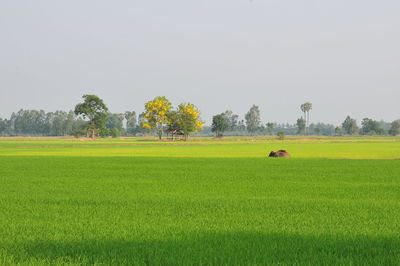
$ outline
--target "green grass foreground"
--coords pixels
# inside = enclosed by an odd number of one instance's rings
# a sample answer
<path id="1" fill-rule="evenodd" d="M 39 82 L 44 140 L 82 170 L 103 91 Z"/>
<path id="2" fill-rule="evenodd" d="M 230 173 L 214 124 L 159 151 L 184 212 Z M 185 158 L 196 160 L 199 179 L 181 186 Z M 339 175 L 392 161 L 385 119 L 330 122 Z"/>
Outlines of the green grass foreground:
<path id="1" fill-rule="evenodd" d="M 265 265 L 400 265 L 400 161 L 400 139 L 326 139 L 290 139 L 282 143 L 271 139 L 214 141 L 206 140 L 178 143 L 143 141 L 137 139 L 85 141 L 42 139 L 8 139 L 0 141 L 0 265 Z M 267 158 L 265 153 L 281 147 L 288 149 L 295 157 L 289 159 Z"/>

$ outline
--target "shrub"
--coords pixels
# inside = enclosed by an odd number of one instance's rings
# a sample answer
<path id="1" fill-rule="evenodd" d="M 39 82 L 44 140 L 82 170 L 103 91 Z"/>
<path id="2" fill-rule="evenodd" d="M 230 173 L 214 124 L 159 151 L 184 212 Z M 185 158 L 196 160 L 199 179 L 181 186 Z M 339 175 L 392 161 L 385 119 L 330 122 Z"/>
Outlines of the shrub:
<path id="1" fill-rule="evenodd" d="M 277 131 L 277 136 L 279 140 L 284 140 L 285 136 L 285 133 L 283 131 L 279 131 L 278 133 Z"/>

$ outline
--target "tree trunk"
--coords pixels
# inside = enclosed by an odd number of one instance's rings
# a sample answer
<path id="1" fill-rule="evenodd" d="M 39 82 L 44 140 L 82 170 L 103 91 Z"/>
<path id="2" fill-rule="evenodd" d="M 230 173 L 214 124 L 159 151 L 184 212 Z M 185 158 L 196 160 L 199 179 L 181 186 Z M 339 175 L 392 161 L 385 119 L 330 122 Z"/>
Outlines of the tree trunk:
<path id="1" fill-rule="evenodd" d="M 157 134 L 159 138 L 160 141 L 162 138 L 162 128 L 158 127 L 157 130 Z"/>
<path id="2" fill-rule="evenodd" d="M 93 120 L 91 124 L 92 124 L 92 139 L 96 138 L 95 137 L 95 124 Z"/>

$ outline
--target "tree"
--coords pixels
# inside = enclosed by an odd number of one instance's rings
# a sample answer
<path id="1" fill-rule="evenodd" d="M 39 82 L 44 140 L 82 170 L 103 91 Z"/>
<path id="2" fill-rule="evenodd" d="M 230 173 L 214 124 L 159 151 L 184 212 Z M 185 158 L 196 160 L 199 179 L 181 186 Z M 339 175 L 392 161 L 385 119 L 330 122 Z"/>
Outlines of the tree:
<path id="1" fill-rule="evenodd" d="M 175 121 L 172 121 L 177 125 L 184 135 L 186 141 L 188 138 L 190 133 L 195 132 L 197 132 L 203 128 L 204 124 L 205 123 L 201 121 L 200 117 L 200 113 L 197 107 L 194 105 L 190 103 L 183 103 L 178 106 L 175 117 Z"/>
<path id="2" fill-rule="evenodd" d="M 220 114 L 213 116 L 212 121 L 211 131 L 216 133 L 216 137 L 222 137 L 225 130 L 226 131 L 230 126 L 229 120 L 228 117 L 224 114 L 226 113 L 221 113 L 223 114 Z"/>
<path id="3" fill-rule="evenodd" d="M 337 136 L 341 136 L 342 134 L 342 128 L 338 127 L 336 127 L 335 130 L 335 135 Z"/>
<path id="4" fill-rule="evenodd" d="M 124 117 L 126 120 L 126 129 L 127 133 L 132 134 L 134 134 L 135 128 L 136 130 L 137 121 L 136 112 L 134 111 L 127 111 L 124 113 Z"/>
<path id="5" fill-rule="evenodd" d="M 297 119 L 297 124 L 296 122 L 298 130 L 298 132 L 296 133 L 303 135 L 305 134 L 306 126 L 306 120 L 301 117 Z"/>
<path id="6" fill-rule="evenodd" d="M 223 113 L 229 125 L 230 126 L 226 129 L 229 130 L 233 130 L 237 129 L 238 125 L 238 115 L 234 114 L 232 111 L 228 110 Z"/>
<path id="7" fill-rule="evenodd" d="M 261 122 L 260 115 L 260 110 L 258 106 L 254 105 L 250 108 L 250 110 L 245 114 L 246 125 L 248 132 L 253 133 L 251 134 L 255 133 L 260 126 Z"/>
<path id="8" fill-rule="evenodd" d="M 269 121 L 266 125 L 269 135 L 273 136 L 271 135 L 273 135 L 273 130 L 275 126 L 275 124 L 270 122 Z"/>
<path id="9" fill-rule="evenodd" d="M 106 128 L 108 129 L 108 132 L 104 132 L 108 135 L 110 135 L 113 137 L 117 137 L 121 135 L 121 132 L 123 132 L 123 120 L 125 115 L 116 113 L 115 114 L 109 113 L 108 116 L 106 124 Z"/>
<path id="10" fill-rule="evenodd" d="M 121 135 L 121 131 L 120 130 L 116 128 L 113 128 L 109 130 L 110 135 L 114 138 L 116 138 L 120 136 Z"/>
<path id="11" fill-rule="evenodd" d="M 64 125 L 65 135 L 69 135 L 73 133 L 74 129 L 74 126 L 76 126 L 77 122 L 75 113 L 72 110 L 68 112 L 66 119 L 64 123 L 65 123 Z"/>
<path id="12" fill-rule="evenodd" d="M 361 123 L 362 124 L 361 133 L 364 134 L 372 134 L 370 135 L 376 134 L 381 135 L 385 134 L 385 130 L 384 129 L 380 127 L 380 123 L 378 121 L 367 118 L 364 118 Z"/>
<path id="13" fill-rule="evenodd" d="M 307 135 L 309 132 L 309 121 L 310 123 L 309 116 L 310 111 L 312 108 L 312 103 L 308 102 L 306 102 L 300 106 L 301 109 L 304 114 L 304 120 L 306 121 L 305 132 Z"/>
<path id="14" fill-rule="evenodd" d="M 13 113 L 10 118 L 14 133 L 17 135 L 49 135 L 49 128 L 48 117 L 45 112 L 46 111 L 40 110 L 26 110 L 20 109 L 17 113 Z"/>
<path id="15" fill-rule="evenodd" d="M 66 129 L 66 123 L 68 116 L 67 112 L 61 111 L 57 111 L 53 113 L 47 113 L 46 116 L 46 121 L 48 124 L 48 133 L 46 134 L 53 136 L 62 136 L 67 134 Z"/>
<path id="16" fill-rule="evenodd" d="M 283 131 L 279 131 L 278 133 L 277 131 L 277 136 L 279 140 L 284 140 L 285 136 L 285 133 Z"/>
<path id="17" fill-rule="evenodd" d="M 243 119 L 239 121 L 238 124 L 237 129 L 240 131 L 246 131 L 245 121 Z"/>
<path id="18" fill-rule="evenodd" d="M 107 117 L 108 108 L 104 103 L 102 99 L 95 95 L 83 95 L 84 102 L 76 105 L 74 112 L 77 116 L 82 115 L 83 119 L 88 118 L 89 120 L 88 131 L 92 132 L 91 133 L 91 137 L 93 138 L 97 135 L 105 128 L 105 124 Z"/>
<path id="19" fill-rule="evenodd" d="M 153 99 L 153 100 L 146 103 L 145 106 L 144 120 L 142 123 L 143 128 L 151 129 L 155 129 L 160 140 L 161 140 L 163 134 L 164 128 L 168 121 L 168 113 L 171 109 L 172 105 L 166 97 L 162 97 L 158 96 Z"/>
<path id="20" fill-rule="evenodd" d="M 5 131 L 7 128 L 7 119 L 4 119 L 4 121 L 1 117 L 0 120 L 0 135 L 2 135 Z"/>
<path id="21" fill-rule="evenodd" d="M 391 123 L 391 126 L 389 130 L 389 134 L 393 135 L 394 136 L 398 135 L 400 132 L 400 120 L 396 120 Z"/>
<path id="22" fill-rule="evenodd" d="M 143 127 L 143 126 L 146 121 L 145 116 L 145 112 L 143 112 L 138 115 L 137 125 L 134 131 L 132 132 L 135 134 L 139 133 L 140 134 L 147 134 L 151 133 L 152 129 L 147 127 L 148 128 Z"/>
<path id="23" fill-rule="evenodd" d="M 177 111 L 175 110 L 171 110 L 167 115 L 167 132 L 171 134 L 172 140 L 174 139 L 174 135 L 179 133 L 181 131 L 178 116 L 179 115 Z"/>
<path id="24" fill-rule="evenodd" d="M 353 135 L 357 133 L 359 129 L 357 125 L 357 123 L 355 119 L 353 119 L 349 116 L 348 115 L 342 124 L 342 128 L 344 129 L 345 134 Z"/>
<path id="25" fill-rule="evenodd" d="M 321 135 L 330 136 L 335 134 L 335 126 L 331 124 L 327 124 L 318 122 L 319 123 L 311 123 L 309 126 L 309 132 L 313 132 L 318 135 Z"/>

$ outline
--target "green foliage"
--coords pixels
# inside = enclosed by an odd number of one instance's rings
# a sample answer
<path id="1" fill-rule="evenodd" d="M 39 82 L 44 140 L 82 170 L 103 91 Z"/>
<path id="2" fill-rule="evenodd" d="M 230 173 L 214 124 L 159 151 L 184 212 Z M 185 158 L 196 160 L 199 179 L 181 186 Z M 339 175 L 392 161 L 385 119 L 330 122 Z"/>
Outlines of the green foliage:
<path id="1" fill-rule="evenodd" d="M 66 112 L 62 111 L 48 112 L 41 110 L 21 110 L 12 114 L 9 119 L 0 119 L 0 136 L 68 136 L 72 135 L 83 136 L 110 136 L 112 128 L 116 128 L 124 136 L 144 136 L 156 133 L 160 138 L 165 130 L 170 134 L 183 134 L 187 137 L 191 133 L 199 131 L 198 136 L 213 136 L 212 131 L 218 136 L 226 135 L 233 136 L 248 135 L 247 131 L 252 135 L 263 135 L 267 134 L 272 135 L 280 130 L 287 135 L 304 134 L 311 134 L 327 136 L 336 136 L 344 134 L 354 135 L 359 132 L 364 135 L 384 135 L 388 133 L 395 136 L 400 133 L 400 122 L 396 121 L 390 123 L 383 121 L 377 121 L 367 118 L 362 121 L 362 127 L 359 131 L 356 121 L 348 116 L 342 124 L 342 128 L 330 124 L 318 123 L 309 124 L 309 113 L 312 108 L 312 104 L 308 102 L 301 105 L 301 109 L 304 113 L 304 122 L 300 119 L 294 124 L 283 123 L 277 124 L 271 122 L 261 125 L 259 108 L 254 104 L 245 116 L 245 120 L 239 120 L 239 116 L 228 110 L 221 114 L 225 117 L 226 123 L 221 124 L 221 117 L 215 117 L 220 120 L 209 126 L 205 126 L 198 116 L 196 124 L 193 118 L 178 120 L 177 110 L 171 111 L 172 105 L 165 97 L 157 97 L 146 104 L 149 110 L 138 115 L 133 111 L 128 111 L 122 114 L 114 114 L 107 112 L 101 115 L 97 121 L 91 121 L 89 116 L 78 112 L 79 116 L 73 111 Z M 86 104 L 86 101 L 76 106 L 81 111 L 87 111 L 86 107 L 90 108 L 90 104 Z M 102 100 L 94 95 L 87 95 L 83 97 L 93 97 Z M 87 134 L 82 133 L 82 129 L 87 130 Z M 154 122 L 161 119 L 162 123 Z M 83 119 L 90 119 L 88 123 Z M 123 125 L 125 119 L 125 128 Z"/>
<path id="2" fill-rule="evenodd" d="M 277 131 L 277 136 L 279 140 L 284 140 L 285 138 L 285 133 L 283 131 L 279 131 L 278 133 Z"/>
<path id="3" fill-rule="evenodd" d="M 361 134 L 378 135 L 383 135 L 386 133 L 384 129 L 380 127 L 380 125 L 378 121 L 367 118 L 364 118 L 361 123 L 362 127 L 360 132 Z"/>
<path id="4" fill-rule="evenodd" d="M 314 135 L 318 135 L 331 136 L 335 135 L 335 126 L 331 124 L 327 124 L 319 122 L 317 123 L 313 123 L 309 125 L 309 131 L 310 135 L 312 132 Z"/>
<path id="5" fill-rule="evenodd" d="M 189 135 L 189 134 L 193 132 L 197 132 L 203 128 L 204 124 L 205 123 L 201 121 L 200 115 L 200 111 L 194 104 L 188 103 L 184 104 L 180 104 L 177 111 L 178 115 L 178 121 L 180 128 L 186 137 L 186 140 Z"/>
<path id="6" fill-rule="evenodd" d="M 168 119 L 167 126 L 167 132 L 171 134 L 173 138 L 173 136 L 177 133 L 180 132 L 179 113 L 175 110 L 172 111 L 170 111 L 167 115 L 167 121 Z"/>
<path id="7" fill-rule="evenodd" d="M 105 127 L 101 127 L 98 132 L 98 135 L 103 138 L 110 136 L 110 132 L 111 132 L 109 128 Z"/>
<path id="8" fill-rule="evenodd" d="M 350 116 L 347 116 L 345 120 L 342 124 L 342 127 L 345 133 L 345 134 L 352 135 L 357 134 L 359 130 L 356 120 L 351 118 Z"/>
<path id="9" fill-rule="evenodd" d="M 77 128 L 77 126 L 82 126 L 82 121 L 76 118 L 75 114 L 71 111 L 67 113 L 63 111 L 47 112 L 40 110 L 25 110 L 21 109 L 16 113 L 12 114 L 9 120 L 5 119 L 2 123 L 0 121 L 0 134 L 26 136 L 28 135 L 33 136 L 60 136 L 71 135 Z"/>
<path id="10" fill-rule="evenodd" d="M 120 136 L 121 135 L 121 131 L 117 128 L 113 128 L 111 129 L 110 130 L 110 135 L 114 138 L 116 138 Z"/>
<path id="11" fill-rule="evenodd" d="M 269 135 L 270 135 L 272 136 L 275 125 L 275 123 L 270 122 L 269 121 L 266 125 Z"/>
<path id="12" fill-rule="evenodd" d="M 245 116 L 247 131 L 253 134 L 258 130 L 261 124 L 260 111 L 259 107 L 255 105 L 253 105 L 250 109 Z"/>
<path id="13" fill-rule="evenodd" d="M 200 112 L 197 107 L 193 104 L 189 103 L 183 103 L 178 106 L 176 111 L 169 112 L 167 115 L 168 131 L 172 132 L 175 130 L 180 131 L 184 136 L 186 141 L 190 133 L 197 132 L 202 129 L 204 124 L 200 118 Z"/>
<path id="14" fill-rule="evenodd" d="M 104 103 L 102 99 L 95 95 L 83 95 L 84 102 L 80 103 L 75 106 L 75 111 L 74 111 L 76 115 L 81 115 L 85 118 L 89 118 L 89 125 L 88 129 L 91 133 L 91 137 L 94 138 L 96 134 L 100 134 L 104 135 L 106 119 L 107 119 L 108 109 Z"/>
<path id="15" fill-rule="evenodd" d="M 212 124 L 211 128 L 212 132 L 215 132 L 217 138 L 218 137 L 222 137 L 224 132 L 230 127 L 229 121 L 227 116 L 223 113 L 221 114 L 220 114 L 213 116 L 212 120 Z"/>
<path id="16" fill-rule="evenodd" d="M 233 131 L 238 129 L 239 122 L 238 121 L 239 117 L 238 115 L 233 113 L 231 110 L 228 110 L 223 113 L 223 114 L 226 119 L 229 126 L 228 126 L 227 130 Z"/>
<path id="17" fill-rule="evenodd" d="M 123 122 L 125 115 L 123 114 L 115 114 L 109 113 L 108 116 L 106 124 L 106 128 L 109 130 L 109 134 L 112 136 L 113 136 L 113 132 L 119 132 L 118 135 L 119 136 L 124 129 L 123 126 Z"/>
<path id="18" fill-rule="evenodd" d="M 341 136 L 343 131 L 342 132 L 342 128 L 338 127 L 336 127 L 335 130 L 335 135 L 337 136 Z"/>
<path id="19" fill-rule="evenodd" d="M 239 121 L 239 117 L 236 113 L 235 115 L 231 110 L 226 110 L 226 111 L 220 114 L 214 116 L 212 122 L 210 129 L 211 132 L 215 133 L 216 137 L 222 137 L 226 131 L 230 132 L 230 134 L 239 134 L 237 133 L 243 134 L 246 130 L 246 126 L 244 125 L 244 121 Z"/>
<path id="20" fill-rule="evenodd" d="M 306 123 L 305 126 L 304 132 L 305 134 L 309 134 L 309 127 L 310 123 L 309 114 L 312 109 L 312 103 L 308 102 L 306 102 L 300 106 L 301 111 L 304 113 L 304 119 Z"/>
<path id="21" fill-rule="evenodd" d="M 5 118 L 4 121 L 1 117 L 0 119 L 0 135 L 6 130 L 7 126 L 7 121 Z"/>
<path id="22" fill-rule="evenodd" d="M 312 111 L 312 103 L 308 102 L 305 103 L 300 106 L 300 107 L 302 111 L 303 112 L 305 113 L 310 111 L 311 109 Z"/>
<path id="23" fill-rule="evenodd" d="M 391 126 L 389 130 L 389 134 L 395 136 L 399 134 L 400 132 L 400 120 L 396 120 L 391 123 Z"/>
<path id="24" fill-rule="evenodd" d="M 128 134 L 133 135 L 135 132 L 137 125 L 137 121 L 138 123 L 136 116 L 136 112 L 134 111 L 127 111 L 126 113 L 125 111 L 124 117 L 126 120 L 126 130 Z"/>
<path id="25" fill-rule="evenodd" d="M 298 118 L 296 123 L 297 125 L 298 130 L 297 133 L 303 135 L 306 133 L 306 120 L 300 117 L 301 118 Z"/>

